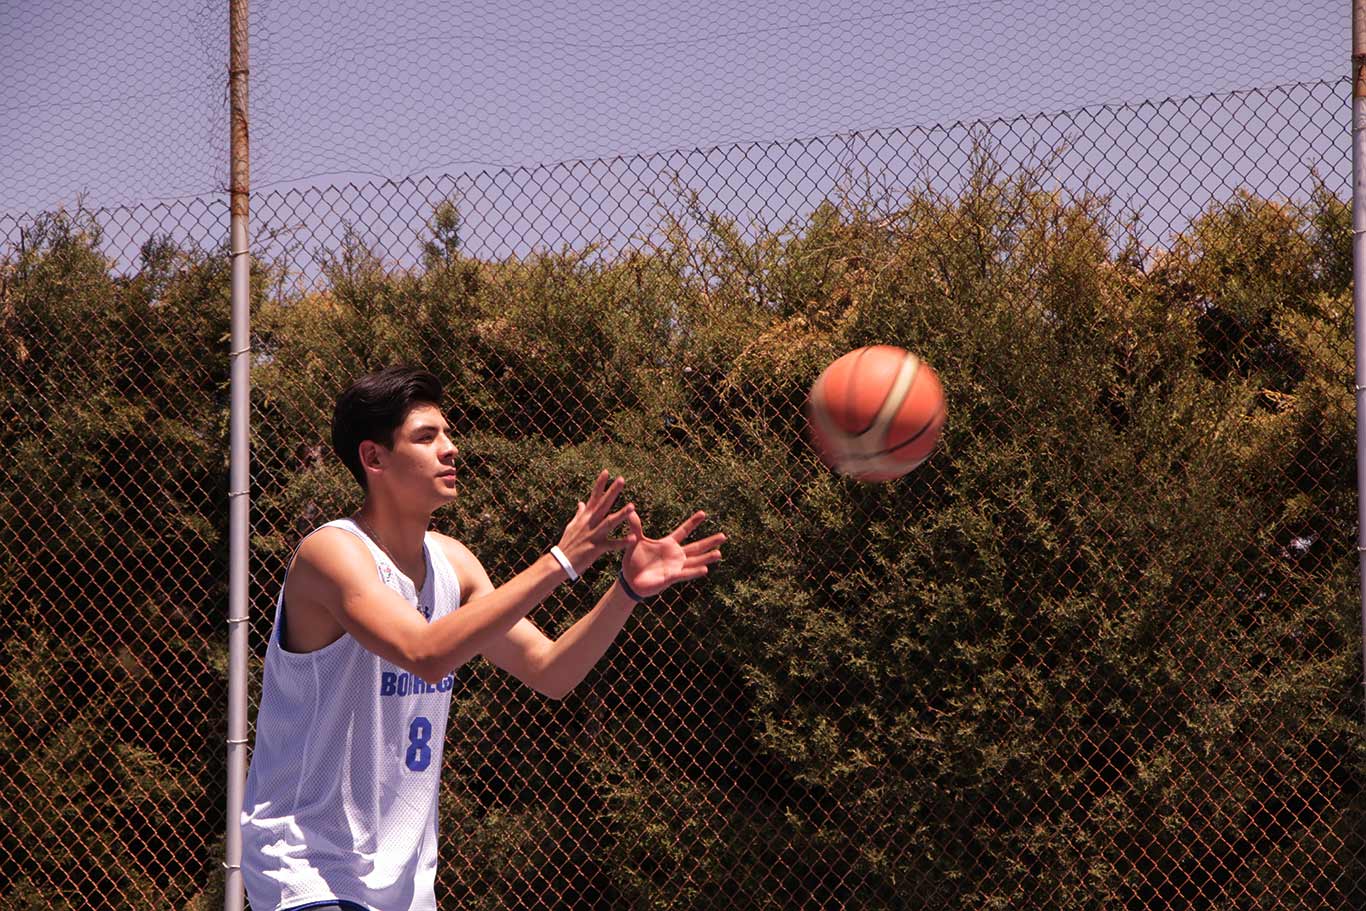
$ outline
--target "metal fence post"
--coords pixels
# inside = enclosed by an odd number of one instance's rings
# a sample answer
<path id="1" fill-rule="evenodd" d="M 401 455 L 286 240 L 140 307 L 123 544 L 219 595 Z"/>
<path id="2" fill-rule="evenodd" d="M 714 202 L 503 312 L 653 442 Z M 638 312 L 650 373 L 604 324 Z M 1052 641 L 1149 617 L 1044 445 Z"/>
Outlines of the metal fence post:
<path id="1" fill-rule="evenodd" d="M 243 907 L 243 886 L 241 874 L 241 813 L 246 772 L 248 627 L 249 467 L 248 425 L 250 402 L 250 337 L 249 306 L 250 256 L 248 236 L 249 193 L 248 74 L 248 0 L 232 0 L 230 7 L 231 185 L 231 383 L 229 517 L 230 560 L 229 573 L 229 698 L 228 715 L 224 911 L 240 911 Z"/>
<path id="2" fill-rule="evenodd" d="M 1361 278 L 1366 272 L 1366 0 L 1353 0 L 1352 31 L 1353 48 L 1352 65 L 1353 89 L 1352 112 L 1352 150 L 1353 298 L 1355 327 L 1355 390 L 1357 406 L 1358 547 L 1363 632 L 1366 633 L 1366 497 L 1362 493 L 1366 478 L 1366 413 L 1363 409 L 1362 395 L 1366 392 L 1366 289 Z M 1363 670 L 1366 674 L 1366 640 L 1364 640 Z"/>

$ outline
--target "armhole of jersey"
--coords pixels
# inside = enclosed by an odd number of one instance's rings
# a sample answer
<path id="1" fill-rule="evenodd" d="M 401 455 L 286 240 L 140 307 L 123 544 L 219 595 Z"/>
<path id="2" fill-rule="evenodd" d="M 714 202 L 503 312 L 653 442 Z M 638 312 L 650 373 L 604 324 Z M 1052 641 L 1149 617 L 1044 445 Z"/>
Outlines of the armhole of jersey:
<path id="1" fill-rule="evenodd" d="M 428 544 L 432 565 L 431 570 L 436 570 L 434 565 L 436 558 L 444 561 L 455 590 L 455 603 L 451 610 L 458 610 L 463 604 L 463 589 L 455 563 L 446 552 L 439 539 L 433 540 L 430 536 L 424 543 Z"/>
<path id="2" fill-rule="evenodd" d="M 286 637 L 286 616 L 284 608 L 284 589 L 282 584 L 281 592 L 277 600 L 275 622 L 274 626 L 276 643 L 277 647 L 283 651 L 288 651 L 285 645 Z M 286 578 L 288 573 L 287 569 Z"/>
<path id="3" fill-rule="evenodd" d="M 285 607 L 285 592 L 289 575 L 299 551 L 307 539 L 318 532 L 329 527 L 338 528 L 351 534 L 361 540 L 363 544 L 367 543 L 357 530 L 348 526 L 346 520 L 334 520 L 315 529 L 301 539 L 289 559 L 277 602 L 274 629 L 274 635 L 277 647 L 286 654 L 303 656 L 316 653 L 314 652 L 294 652 L 285 646 L 287 617 Z M 366 544 L 367 552 L 371 548 Z"/>

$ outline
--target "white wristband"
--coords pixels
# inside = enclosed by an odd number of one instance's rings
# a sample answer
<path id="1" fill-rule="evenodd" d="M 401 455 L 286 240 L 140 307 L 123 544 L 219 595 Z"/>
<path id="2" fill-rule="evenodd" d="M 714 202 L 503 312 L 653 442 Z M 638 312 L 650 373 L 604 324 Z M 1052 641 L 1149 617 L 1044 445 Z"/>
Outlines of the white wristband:
<path id="1" fill-rule="evenodd" d="M 551 555 L 556 559 L 567 574 L 571 582 L 579 580 L 579 576 L 570 562 L 558 546 L 551 546 L 550 551 Z"/>

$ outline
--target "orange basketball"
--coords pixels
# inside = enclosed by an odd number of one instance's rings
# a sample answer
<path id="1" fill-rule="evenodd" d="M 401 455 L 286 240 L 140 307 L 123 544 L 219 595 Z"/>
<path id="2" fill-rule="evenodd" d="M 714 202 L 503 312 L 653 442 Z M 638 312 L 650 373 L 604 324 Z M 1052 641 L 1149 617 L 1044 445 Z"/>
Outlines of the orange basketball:
<path id="1" fill-rule="evenodd" d="M 806 406 L 808 429 L 814 448 L 823 461 L 835 471 L 863 481 L 887 481 L 903 475 L 927 459 L 939 439 L 946 416 L 946 406 L 941 383 L 935 371 L 914 354 L 898 347 L 879 345 L 860 348 L 842 356 L 827 367 L 811 387 Z"/>

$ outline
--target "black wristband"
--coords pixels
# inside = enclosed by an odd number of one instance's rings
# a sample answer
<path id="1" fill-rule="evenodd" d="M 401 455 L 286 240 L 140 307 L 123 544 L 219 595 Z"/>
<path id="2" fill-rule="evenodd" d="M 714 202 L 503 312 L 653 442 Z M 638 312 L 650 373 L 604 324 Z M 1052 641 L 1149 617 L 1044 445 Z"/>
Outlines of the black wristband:
<path id="1" fill-rule="evenodd" d="M 630 599 L 636 603 L 642 603 L 645 599 L 637 593 L 636 593 L 627 581 L 623 570 L 619 572 L 618 581 L 620 586 L 623 591 Z"/>

